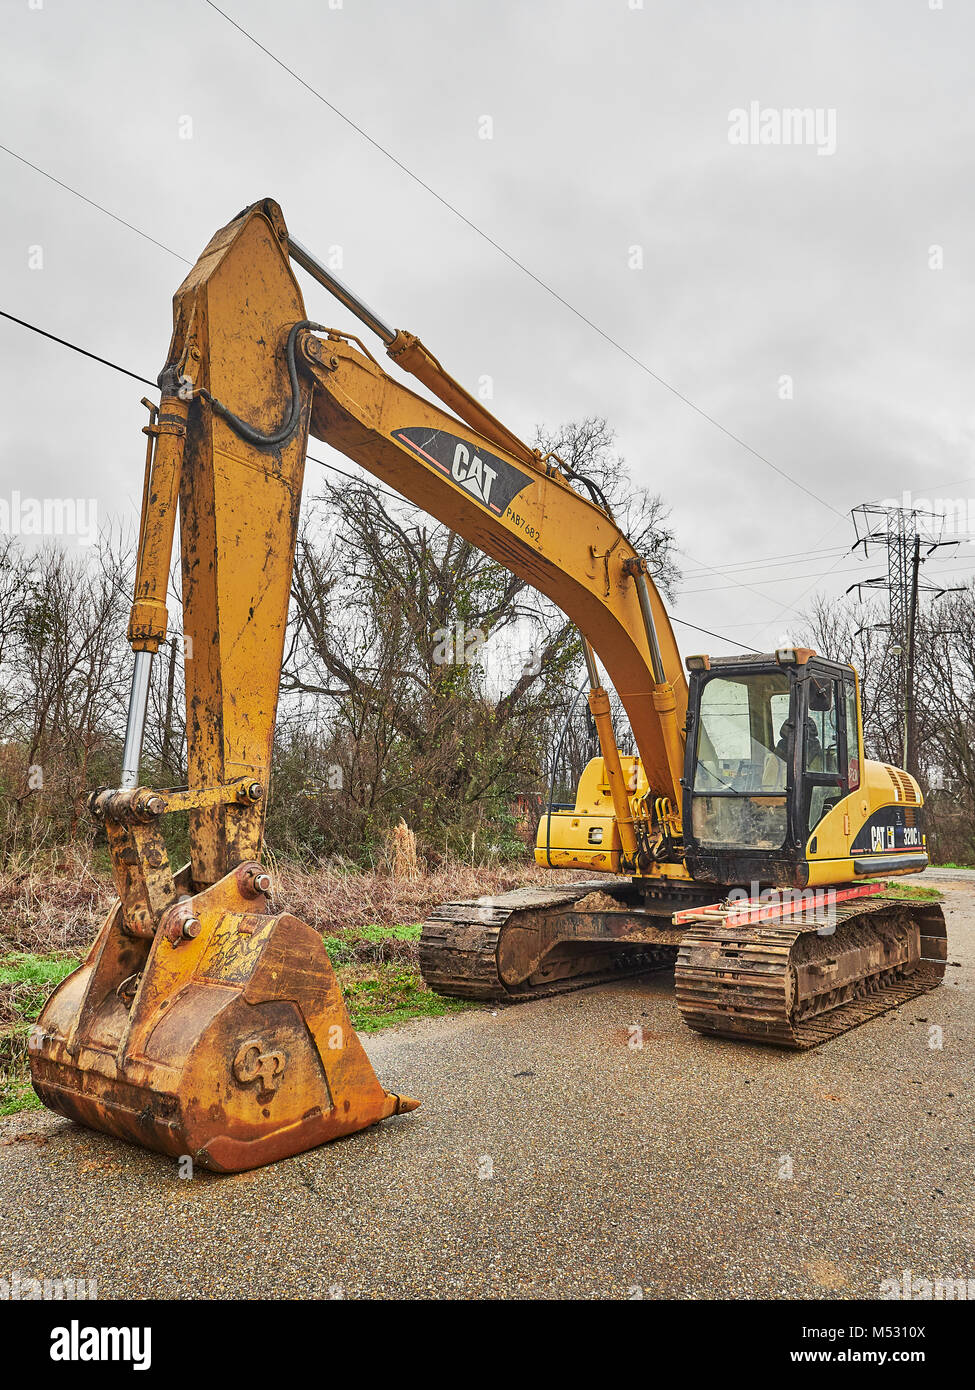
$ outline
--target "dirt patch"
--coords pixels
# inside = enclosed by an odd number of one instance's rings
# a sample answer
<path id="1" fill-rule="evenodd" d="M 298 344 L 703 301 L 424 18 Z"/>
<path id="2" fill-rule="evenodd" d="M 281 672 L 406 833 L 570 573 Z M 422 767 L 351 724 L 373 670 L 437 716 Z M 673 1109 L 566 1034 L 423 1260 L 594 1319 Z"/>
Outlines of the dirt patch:
<path id="1" fill-rule="evenodd" d="M 803 1262 L 802 1268 L 813 1283 L 821 1287 L 833 1290 L 845 1289 L 849 1287 L 849 1282 L 846 1276 L 839 1266 L 826 1259 L 818 1258 Z"/>
<path id="2" fill-rule="evenodd" d="M 581 911 L 600 912 L 624 909 L 624 905 L 618 900 L 605 892 L 595 891 L 578 900 L 574 905 L 574 910 Z"/>
<path id="3" fill-rule="evenodd" d="M 17 1134 L 0 1140 L 0 1147 L 7 1147 L 22 1143 L 31 1143 L 39 1145 L 44 1145 L 48 1143 L 50 1136 L 44 1132 L 35 1131 Z"/>

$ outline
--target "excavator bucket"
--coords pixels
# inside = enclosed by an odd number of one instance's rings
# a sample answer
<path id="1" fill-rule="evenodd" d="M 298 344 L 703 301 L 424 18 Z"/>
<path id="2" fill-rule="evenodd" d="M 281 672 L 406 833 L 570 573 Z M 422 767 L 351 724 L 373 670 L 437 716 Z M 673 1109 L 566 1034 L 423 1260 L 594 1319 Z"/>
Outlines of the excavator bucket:
<path id="1" fill-rule="evenodd" d="M 337 980 L 319 934 L 293 915 L 269 913 L 258 864 L 245 864 L 203 892 L 185 897 L 165 915 L 151 939 L 126 932 L 120 902 L 111 911 L 85 963 L 62 982 L 42 1012 L 29 1042 L 34 1089 L 45 1105 L 79 1123 L 220 1172 L 236 1172 L 271 1163 L 417 1107 L 420 1102 L 384 1091 L 350 1022 Z"/>

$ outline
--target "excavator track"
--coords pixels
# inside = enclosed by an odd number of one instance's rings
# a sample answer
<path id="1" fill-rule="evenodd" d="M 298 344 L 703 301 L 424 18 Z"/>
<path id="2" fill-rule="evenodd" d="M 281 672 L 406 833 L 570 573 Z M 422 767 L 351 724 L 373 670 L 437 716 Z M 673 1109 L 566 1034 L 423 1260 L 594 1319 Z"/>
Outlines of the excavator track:
<path id="1" fill-rule="evenodd" d="M 742 1041 L 752 1041 L 797 1050 L 810 1049 L 938 986 L 946 966 L 946 931 L 942 908 L 935 903 L 917 904 L 884 895 L 836 907 L 835 932 L 824 935 L 814 912 L 779 921 L 743 927 L 688 928 L 679 949 L 675 978 L 677 1000 L 684 1022 L 697 1032 Z"/>
<path id="2" fill-rule="evenodd" d="M 513 1002 L 556 995 L 610 981 L 673 967 L 677 949 L 677 934 L 669 930 L 671 916 L 667 910 L 648 920 L 659 923 L 665 941 L 627 944 L 616 941 L 567 941 L 556 944 L 524 980 L 506 982 L 502 975 L 506 940 L 525 923 L 535 923 L 549 914 L 568 911 L 589 895 L 619 890 L 619 878 L 566 885 L 565 889 L 519 889 L 502 895 L 445 903 L 436 908 L 424 924 L 419 948 L 420 970 L 428 987 L 441 995 L 474 1000 Z"/>

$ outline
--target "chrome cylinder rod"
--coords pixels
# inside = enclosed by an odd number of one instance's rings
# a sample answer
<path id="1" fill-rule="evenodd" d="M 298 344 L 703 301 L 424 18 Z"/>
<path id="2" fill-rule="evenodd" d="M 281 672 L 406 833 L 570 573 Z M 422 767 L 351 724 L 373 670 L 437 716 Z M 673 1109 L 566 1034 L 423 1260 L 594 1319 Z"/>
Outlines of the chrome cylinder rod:
<path id="1" fill-rule="evenodd" d="M 662 684 L 667 680 L 654 621 L 646 575 L 641 571 L 635 575 L 638 597 L 650 650 L 652 673 L 656 684 Z"/>
<path id="2" fill-rule="evenodd" d="M 583 648 L 585 661 L 590 687 L 594 690 L 600 686 L 600 680 L 593 650 L 587 639 L 583 636 Z"/>
<path id="3" fill-rule="evenodd" d="M 152 652 L 141 650 L 135 652 L 128 707 L 121 782 L 122 789 L 133 789 L 139 785 L 139 772 L 146 719 L 152 660 Z"/>
<path id="4" fill-rule="evenodd" d="M 363 323 L 389 346 L 397 336 L 396 330 L 387 324 L 346 286 L 343 281 L 327 268 L 305 247 L 293 238 L 289 237 L 288 246 L 290 257 L 331 293 Z"/>

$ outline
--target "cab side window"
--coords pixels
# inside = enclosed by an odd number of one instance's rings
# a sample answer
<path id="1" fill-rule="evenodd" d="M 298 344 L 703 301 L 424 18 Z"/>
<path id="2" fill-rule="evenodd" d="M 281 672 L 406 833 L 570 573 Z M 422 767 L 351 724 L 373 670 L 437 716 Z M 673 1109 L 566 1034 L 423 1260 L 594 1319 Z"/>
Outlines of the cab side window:
<path id="1" fill-rule="evenodd" d="M 808 713 L 805 729 L 805 755 L 804 766 L 806 771 L 822 773 L 837 773 L 839 769 L 839 713 L 836 683 L 831 681 L 814 680 L 811 687 Z"/>

